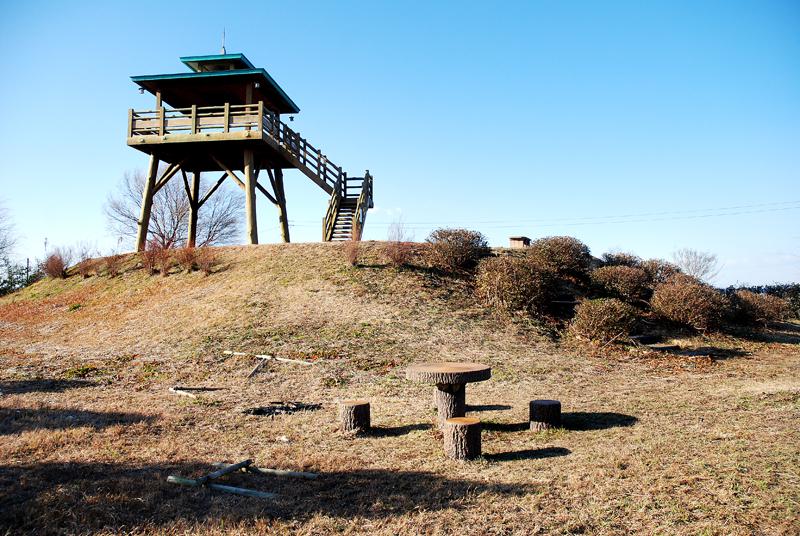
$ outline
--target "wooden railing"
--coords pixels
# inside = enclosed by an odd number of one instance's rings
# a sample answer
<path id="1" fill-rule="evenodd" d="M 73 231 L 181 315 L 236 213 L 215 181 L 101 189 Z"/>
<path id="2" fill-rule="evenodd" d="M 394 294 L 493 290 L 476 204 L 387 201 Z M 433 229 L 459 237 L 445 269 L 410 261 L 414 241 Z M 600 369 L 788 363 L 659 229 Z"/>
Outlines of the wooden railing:
<path id="1" fill-rule="evenodd" d="M 362 235 L 363 227 L 366 217 L 367 210 L 373 207 L 373 193 L 372 189 L 373 185 L 372 176 L 367 171 L 363 180 L 355 211 L 353 216 L 352 231 L 353 240 L 360 240 Z"/>
<path id="2" fill-rule="evenodd" d="M 260 130 L 291 155 L 300 164 L 302 172 L 315 176 L 331 188 L 335 188 L 337 182 L 343 181 L 345 175 L 341 167 L 335 165 L 318 149 L 280 120 L 278 116 L 264 107 L 263 102 L 253 104 L 239 105 L 226 104 L 218 106 L 196 107 L 167 109 L 163 107 L 156 110 L 139 111 L 129 110 L 128 127 L 128 137 L 145 136 L 163 136 L 179 134 L 225 133 L 246 130 Z"/>
<path id="3" fill-rule="evenodd" d="M 260 116 L 263 112 L 263 103 L 249 105 L 231 105 L 227 104 L 219 106 L 179 108 L 167 109 L 162 107 L 156 110 L 137 111 L 129 110 L 129 128 L 128 137 L 157 135 L 192 134 L 258 129 Z"/>
<path id="4" fill-rule="evenodd" d="M 346 173 L 342 180 L 337 181 L 332 192 L 326 213 L 323 219 L 323 241 L 331 241 L 333 234 L 337 216 L 343 196 L 344 186 L 346 179 Z"/>
<path id="5" fill-rule="evenodd" d="M 269 135 L 291 154 L 305 167 L 333 188 L 344 179 L 345 175 L 342 168 L 329 161 L 322 151 L 316 148 L 305 139 L 283 122 L 279 120 L 278 116 L 265 109 L 262 121 L 263 131 Z"/>

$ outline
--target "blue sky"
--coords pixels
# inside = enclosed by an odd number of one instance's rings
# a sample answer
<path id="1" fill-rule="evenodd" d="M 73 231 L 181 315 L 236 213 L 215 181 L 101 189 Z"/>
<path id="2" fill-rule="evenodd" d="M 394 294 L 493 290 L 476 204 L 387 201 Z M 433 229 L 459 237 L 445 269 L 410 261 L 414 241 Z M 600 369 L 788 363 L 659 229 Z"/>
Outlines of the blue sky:
<path id="1" fill-rule="evenodd" d="M 376 207 L 368 216 L 364 239 L 386 239 L 388 224 L 400 218 L 418 241 L 438 226 L 463 226 L 483 231 L 493 245 L 506 245 L 508 235 L 573 235 L 587 243 L 595 254 L 622 249 L 647 257 L 667 257 L 683 246 L 716 253 L 725 266 L 716 283 L 800 281 L 800 4 L 796 2 L 392 2 L 0 2 L 0 108 L 4 127 L 0 132 L 0 200 L 11 212 L 20 235 L 17 257 L 41 257 L 44 239 L 61 246 L 89 240 L 107 252 L 116 244 L 107 231 L 102 205 L 127 170 L 146 167 L 147 156 L 125 146 L 127 108 L 151 109 L 153 96 L 139 94 L 129 76 L 184 71 L 179 56 L 218 52 L 224 26 L 228 52 L 244 52 L 256 66 L 264 66 L 302 109 L 292 126 L 354 176 L 368 168 L 375 177 Z M 293 241 L 319 241 L 327 196 L 296 170 L 286 172 L 288 207 Z M 259 232 L 262 242 L 279 241 L 276 210 L 260 199 Z"/>

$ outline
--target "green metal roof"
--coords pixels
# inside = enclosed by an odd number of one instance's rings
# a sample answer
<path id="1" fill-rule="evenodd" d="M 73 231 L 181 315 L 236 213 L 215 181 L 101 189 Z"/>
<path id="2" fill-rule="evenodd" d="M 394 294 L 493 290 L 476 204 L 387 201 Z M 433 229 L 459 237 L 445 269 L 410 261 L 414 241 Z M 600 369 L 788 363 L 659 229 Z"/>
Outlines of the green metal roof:
<path id="1" fill-rule="evenodd" d="M 164 101 L 178 108 L 187 105 L 186 99 L 191 96 L 200 99 L 200 105 L 206 84 L 243 84 L 248 77 L 263 86 L 258 91 L 264 95 L 278 107 L 280 113 L 298 113 L 299 108 L 264 68 L 254 68 L 248 59 L 242 54 L 225 54 L 223 55 L 194 56 L 182 57 L 181 61 L 194 70 L 193 72 L 167 74 L 132 76 L 130 80 L 152 93 L 162 91 Z M 229 63 L 233 66 L 245 66 L 249 68 L 237 68 L 222 70 L 198 71 L 201 65 L 218 64 Z M 211 103 L 220 105 L 225 101 Z M 176 101 L 174 105 L 170 100 Z"/>
<path id="2" fill-rule="evenodd" d="M 199 68 L 203 65 L 217 65 L 227 63 L 236 65 L 235 69 L 255 69 L 254 65 L 248 60 L 244 54 L 238 53 L 234 54 L 223 54 L 213 55 L 191 56 L 181 57 L 180 61 L 196 72 L 202 70 Z"/>

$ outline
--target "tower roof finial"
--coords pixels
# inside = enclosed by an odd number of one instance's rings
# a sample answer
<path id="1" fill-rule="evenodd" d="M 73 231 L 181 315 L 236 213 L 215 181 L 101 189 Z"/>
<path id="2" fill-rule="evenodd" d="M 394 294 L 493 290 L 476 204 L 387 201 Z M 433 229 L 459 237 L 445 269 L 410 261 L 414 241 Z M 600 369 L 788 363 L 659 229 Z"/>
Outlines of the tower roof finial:
<path id="1" fill-rule="evenodd" d="M 222 41 L 221 54 L 225 55 L 226 54 L 225 41 L 225 28 L 223 27 Z"/>

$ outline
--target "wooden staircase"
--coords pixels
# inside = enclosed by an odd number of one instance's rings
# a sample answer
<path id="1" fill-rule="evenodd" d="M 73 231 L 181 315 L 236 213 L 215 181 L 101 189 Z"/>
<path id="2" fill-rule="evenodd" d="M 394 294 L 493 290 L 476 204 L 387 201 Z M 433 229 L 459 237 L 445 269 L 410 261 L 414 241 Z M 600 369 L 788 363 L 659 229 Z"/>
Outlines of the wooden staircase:
<path id="1" fill-rule="evenodd" d="M 363 227 L 368 209 L 373 208 L 372 185 L 372 177 L 367 170 L 364 178 L 348 178 L 345 173 L 343 180 L 338 181 L 332 193 L 327 212 L 323 222 L 323 241 L 337 241 L 360 240 L 362 235 Z"/>

